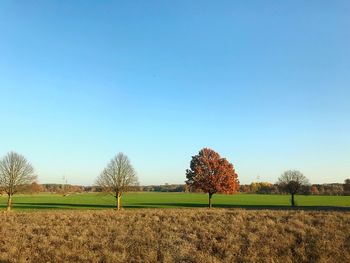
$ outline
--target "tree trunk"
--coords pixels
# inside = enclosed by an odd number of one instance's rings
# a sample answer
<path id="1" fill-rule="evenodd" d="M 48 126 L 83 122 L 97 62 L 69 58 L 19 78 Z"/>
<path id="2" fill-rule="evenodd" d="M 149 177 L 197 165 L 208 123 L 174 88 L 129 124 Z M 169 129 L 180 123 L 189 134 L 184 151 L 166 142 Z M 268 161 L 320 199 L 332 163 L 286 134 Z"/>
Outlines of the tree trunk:
<path id="1" fill-rule="evenodd" d="M 212 208 L 212 201 L 211 203 L 212 195 L 214 194 L 210 193 L 209 194 L 209 208 Z"/>
<path id="2" fill-rule="evenodd" d="M 291 197 L 291 204 L 293 208 L 295 205 L 294 194 L 292 194 Z"/>
<path id="3" fill-rule="evenodd" d="M 120 210 L 121 208 L 121 193 L 117 193 L 116 196 L 117 200 L 116 204 L 117 210 Z"/>
<path id="4" fill-rule="evenodd" d="M 8 196 L 7 207 L 7 211 L 10 211 L 12 206 L 12 195 L 9 194 Z"/>

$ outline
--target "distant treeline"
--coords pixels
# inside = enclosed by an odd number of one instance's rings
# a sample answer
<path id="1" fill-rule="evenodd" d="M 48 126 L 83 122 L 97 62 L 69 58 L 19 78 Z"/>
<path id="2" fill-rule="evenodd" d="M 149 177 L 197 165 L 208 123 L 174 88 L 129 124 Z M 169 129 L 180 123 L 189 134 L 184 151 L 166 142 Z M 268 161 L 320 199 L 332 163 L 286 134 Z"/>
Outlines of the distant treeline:
<path id="1" fill-rule="evenodd" d="M 350 179 L 346 179 L 344 184 L 338 183 L 322 184 L 318 184 L 306 185 L 302 187 L 301 194 L 310 195 L 308 194 L 315 195 L 350 195 Z M 249 185 L 240 185 L 240 192 L 245 193 L 270 194 L 281 194 L 282 192 L 277 184 L 273 184 L 266 182 L 254 182 Z"/>
<path id="2" fill-rule="evenodd" d="M 30 185 L 23 186 L 19 189 L 21 193 L 33 193 L 46 192 L 63 194 L 89 192 L 102 192 L 101 188 L 97 186 L 85 186 L 65 184 L 43 184 L 33 183 Z M 311 195 L 350 195 L 350 179 L 346 179 L 344 184 L 339 183 L 323 184 L 316 184 L 304 186 L 300 194 Z M 129 188 L 129 191 L 138 192 L 200 192 L 200 191 L 192 189 L 186 184 L 166 184 L 164 185 L 133 186 Z M 274 184 L 266 182 L 252 182 L 254 183 L 240 185 L 239 192 L 250 194 L 282 194 L 277 184 Z"/>

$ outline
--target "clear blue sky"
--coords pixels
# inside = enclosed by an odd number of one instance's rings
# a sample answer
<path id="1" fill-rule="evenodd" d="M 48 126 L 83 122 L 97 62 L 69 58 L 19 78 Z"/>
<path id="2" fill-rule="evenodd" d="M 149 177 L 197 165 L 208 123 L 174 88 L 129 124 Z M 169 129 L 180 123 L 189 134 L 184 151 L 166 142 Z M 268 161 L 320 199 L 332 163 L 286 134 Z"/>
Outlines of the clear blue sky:
<path id="1" fill-rule="evenodd" d="M 241 183 L 249 183 L 259 176 L 261 181 L 275 182 L 284 170 L 299 169 L 314 183 L 341 182 L 350 177 L 350 1 L 85 1 L 0 1 L 0 156 L 12 150 L 25 155 L 35 167 L 41 183 L 61 183 L 63 175 L 73 184 L 91 184 L 110 159 L 120 151 L 128 155 L 137 171 L 141 184 L 183 183 L 191 157 L 203 147 L 210 147 L 229 159 L 235 165 Z"/>

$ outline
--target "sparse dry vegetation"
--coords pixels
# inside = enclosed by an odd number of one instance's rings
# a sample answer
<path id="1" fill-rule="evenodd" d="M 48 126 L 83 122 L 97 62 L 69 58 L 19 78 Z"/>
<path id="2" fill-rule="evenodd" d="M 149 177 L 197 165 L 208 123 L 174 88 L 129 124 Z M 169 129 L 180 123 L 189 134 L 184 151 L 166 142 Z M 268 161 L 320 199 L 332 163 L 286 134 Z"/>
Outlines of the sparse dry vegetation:
<path id="1" fill-rule="evenodd" d="M 0 262 L 7 262 L 285 262 L 350 262 L 350 213 L 346 212 L 270 211 L 266 210 L 254 211 L 223 209 L 209 211 L 205 209 L 174 209 L 170 210 L 154 209 L 143 209 L 135 211 L 93 211 L 17 213 L 3 212 L 0 217 Z"/>

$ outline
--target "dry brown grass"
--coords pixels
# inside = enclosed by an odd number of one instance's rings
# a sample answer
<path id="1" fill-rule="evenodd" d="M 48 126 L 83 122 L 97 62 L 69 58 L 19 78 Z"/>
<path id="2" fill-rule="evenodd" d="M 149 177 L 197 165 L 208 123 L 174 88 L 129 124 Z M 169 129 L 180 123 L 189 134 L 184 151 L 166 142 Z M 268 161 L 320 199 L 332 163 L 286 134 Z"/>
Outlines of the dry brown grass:
<path id="1" fill-rule="evenodd" d="M 344 212 L 267 211 L 223 210 L 192 209 L 165 210 L 147 209 L 149 210 L 105 211 L 12 213 L 0 213 L 0 262 L 7 262 L 196 262 L 350 262 L 350 213 Z"/>

